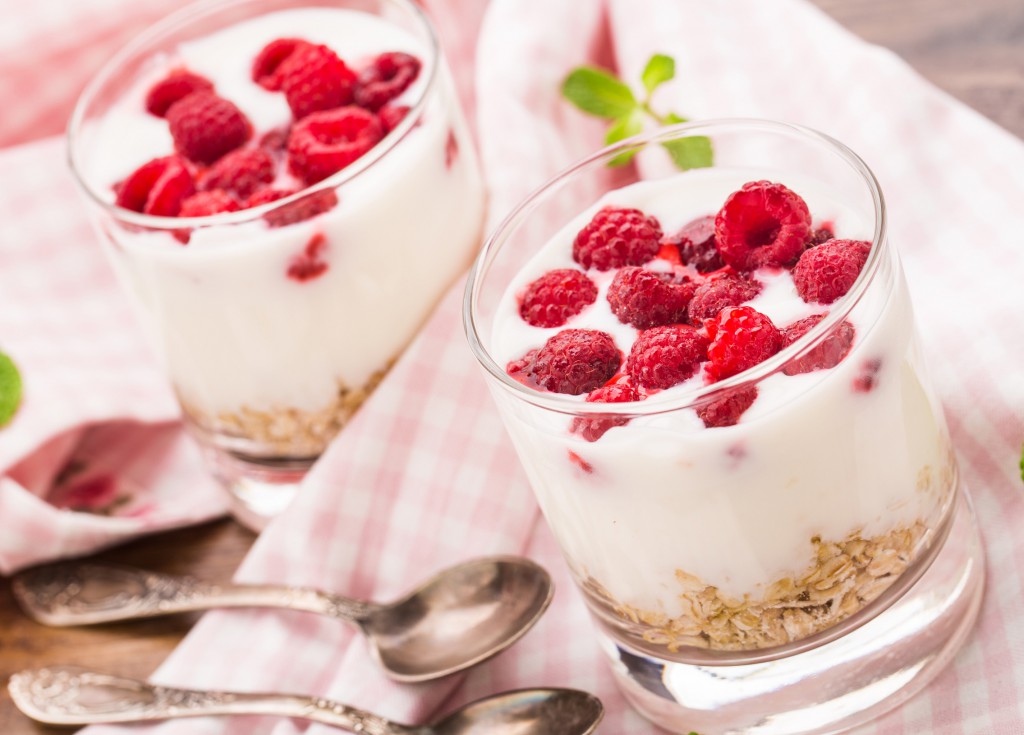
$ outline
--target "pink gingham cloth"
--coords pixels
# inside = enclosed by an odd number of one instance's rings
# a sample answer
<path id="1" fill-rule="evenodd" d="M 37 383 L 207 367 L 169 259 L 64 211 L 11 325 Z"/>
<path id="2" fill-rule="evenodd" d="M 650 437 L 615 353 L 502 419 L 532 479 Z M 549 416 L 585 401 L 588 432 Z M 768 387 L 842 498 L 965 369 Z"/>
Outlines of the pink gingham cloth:
<path id="1" fill-rule="evenodd" d="M 560 81 L 573 65 L 614 60 L 624 77 L 633 81 L 652 52 L 671 53 L 679 63 L 679 78 L 660 90 L 654 104 L 692 117 L 761 116 L 804 124 L 834 135 L 860 153 L 877 174 L 888 199 L 892 240 L 902 253 L 934 384 L 946 408 L 964 479 L 973 491 L 988 551 L 988 589 L 978 626 L 956 659 L 922 694 L 859 732 L 1016 733 L 1024 732 L 1024 576 L 1024 545 L 1016 541 L 1024 524 L 1024 502 L 1017 463 L 1024 434 L 1024 381 L 1015 377 L 1024 361 L 1020 287 L 1024 143 L 925 83 L 892 54 L 859 41 L 802 0 L 707 2 L 696 0 L 479 0 L 426 2 L 436 20 L 475 124 L 490 197 L 490 226 L 547 177 L 599 145 L 604 128 L 559 99 Z M 236 576 L 241 581 L 310 584 L 370 599 L 391 599 L 440 567 L 483 553 L 524 553 L 544 563 L 559 589 L 547 615 L 520 643 L 468 675 L 418 687 L 393 684 L 373 665 L 360 639 L 340 623 L 301 613 L 225 610 L 207 614 L 154 676 L 160 683 L 248 690 L 293 690 L 336 698 L 402 721 L 417 721 L 473 698 L 514 687 L 572 686 L 599 694 L 608 709 L 600 733 L 646 735 L 661 732 L 627 707 L 589 630 L 586 611 L 536 507 L 461 331 L 461 284 L 456 285 L 377 391 L 313 470 L 295 503 L 262 534 Z M 92 270 L 101 266 L 61 167 L 59 143 L 45 142 L 0 154 L 0 254 L 0 347 L 21 363 L 29 388 L 21 420 L 73 434 L 83 421 L 94 431 L 116 430 L 127 414 L 141 431 L 168 432 L 161 477 L 186 471 L 170 402 L 108 277 Z M 88 733 L 293 734 L 330 732 L 322 726 L 265 718 L 169 722 L 140 728 L 96 727 Z M 56 374 L 44 388 L 70 404 L 47 424 L 33 404 L 35 372 L 53 369 L 55 346 L 23 325 L 46 325 L 62 350 L 91 366 L 82 379 Z M 47 484 L 45 451 L 81 451 L 82 441 L 72 435 L 64 446 L 22 447 L 20 454 L 44 452 L 17 478 L 0 462 L 4 497 L 16 489 L 27 503 Z M 135 397 L 116 404 L 96 377 L 111 369 L 124 372 L 110 386 L 134 386 Z M 25 429 L 16 425 L 0 435 L 3 447 Z M 0 534 L 9 534 L 8 516 L 0 515 Z M 195 494 L 210 503 L 207 484 Z"/>

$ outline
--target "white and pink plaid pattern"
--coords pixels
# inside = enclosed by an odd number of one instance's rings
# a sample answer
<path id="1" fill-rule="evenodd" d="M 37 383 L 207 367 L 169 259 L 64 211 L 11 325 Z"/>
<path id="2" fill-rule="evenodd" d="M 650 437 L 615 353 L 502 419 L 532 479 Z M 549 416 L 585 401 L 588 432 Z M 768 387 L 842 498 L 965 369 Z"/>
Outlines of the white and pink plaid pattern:
<path id="1" fill-rule="evenodd" d="M 858 41 L 801 0 L 702 2 L 698 0 L 493 0 L 489 3 L 427 2 L 440 23 L 452 64 L 474 110 L 494 223 L 517 201 L 562 166 L 599 145 L 603 128 L 559 100 L 559 81 L 574 64 L 615 58 L 626 77 L 634 80 L 651 52 L 671 53 L 679 62 L 680 78 L 659 91 L 657 103 L 692 117 L 761 116 L 802 123 L 832 134 L 860 153 L 875 170 L 888 197 L 892 239 L 902 253 L 935 386 L 946 407 L 965 480 L 973 491 L 989 554 L 989 584 L 979 626 L 955 661 L 923 694 L 860 732 L 1019 733 L 1024 729 L 1024 575 L 1024 545 L 1017 542 L 1024 515 L 1017 461 L 1024 436 L 1024 382 L 1015 377 L 1024 361 L 1020 289 L 1024 143 L 927 85 L 891 54 Z M 371 663 L 360 641 L 341 624 L 298 613 L 227 611 L 207 614 L 156 675 L 162 683 L 244 689 L 286 689 L 327 695 L 407 722 L 503 688 L 546 685 L 576 686 L 600 695 L 609 709 L 601 733 L 659 733 L 625 705 L 589 632 L 581 600 L 536 509 L 462 335 L 457 284 L 385 382 L 310 475 L 298 501 L 262 535 L 237 575 L 240 580 L 314 584 L 359 596 L 388 599 L 439 567 L 472 555 L 502 552 L 527 553 L 551 569 L 559 590 L 546 618 L 511 650 L 460 679 L 411 687 L 388 682 Z M 0 555 L 6 571 L 27 561 L 27 544 L 50 555 L 74 553 L 145 530 L 125 514 L 110 518 L 55 510 L 42 500 L 67 457 L 99 454 L 109 469 L 118 463 L 107 436 L 80 437 L 83 425 L 133 435 L 121 422 L 134 420 L 171 446 L 158 473 L 135 472 L 134 486 L 189 480 L 195 502 L 187 510 L 153 498 L 141 517 L 157 526 L 221 512 L 211 487 L 177 441 L 173 407 L 83 223 L 82 207 L 71 193 L 56 141 L 0 153 L 0 346 L 22 365 L 29 390 L 17 422 L 0 435 Z M 167 723 L 130 730 L 135 733 L 327 733 L 327 728 L 266 718 Z M 93 735 L 128 733 L 121 727 L 91 728 Z"/>

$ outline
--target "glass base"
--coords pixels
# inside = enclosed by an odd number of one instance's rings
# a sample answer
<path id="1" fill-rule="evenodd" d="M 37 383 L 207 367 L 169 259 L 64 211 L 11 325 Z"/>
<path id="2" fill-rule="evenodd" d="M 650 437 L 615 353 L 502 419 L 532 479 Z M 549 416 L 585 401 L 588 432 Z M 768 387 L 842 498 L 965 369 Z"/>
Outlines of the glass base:
<path id="1" fill-rule="evenodd" d="M 207 446 L 204 450 L 204 456 L 214 475 L 228 491 L 231 499 L 231 513 L 242 524 L 255 531 L 260 531 L 290 504 L 299 486 L 315 459 L 289 460 L 274 460 L 246 458 Z"/>
<path id="2" fill-rule="evenodd" d="M 950 532 L 931 566 L 898 602 L 847 635 L 808 651 L 756 664 L 734 665 L 698 665 L 666 661 L 635 651 L 599 632 L 603 647 L 612 660 L 615 677 L 627 698 L 640 713 L 658 725 L 676 733 L 786 735 L 839 732 L 857 726 L 901 704 L 922 689 L 948 663 L 964 641 L 977 617 L 984 586 L 984 556 L 974 511 L 965 488 L 961 487 Z"/>

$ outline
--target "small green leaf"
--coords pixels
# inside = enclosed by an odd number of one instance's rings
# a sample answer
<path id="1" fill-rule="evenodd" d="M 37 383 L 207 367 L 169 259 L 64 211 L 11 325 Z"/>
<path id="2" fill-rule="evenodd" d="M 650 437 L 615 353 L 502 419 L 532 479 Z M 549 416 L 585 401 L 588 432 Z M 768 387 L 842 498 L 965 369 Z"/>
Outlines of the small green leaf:
<path id="1" fill-rule="evenodd" d="M 673 58 L 669 56 L 661 54 L 656 54 L 651 57 L 643 71 L 641 78 L 649 96 L 657 86 L 672 79 L 675 75 L 675 62 Z"/>
<path id="2" fill-rule="evenodd" d="M 563 84 L 562 92 L 565 97 L 583 111 L 601 117 L 617 119 L 629 114 L 638 104 L 632 92 L 628 86 L 604 70 L 591 67 L 578 67 L 567 76 Z"/>
<path id="3" fill-rule="evenodd" d="M 664 116 L 663 120 L 664 124 L 669 125 L 688 122 L 688 119 L 681 116 L 673 112 L 669 112 Z"/>
<path id="4" fill-rule="evenodd" d="M 1022 451 L 1020 463 L 1021 477 L 1022 481 L 1024 481 L 1024 446 L 1022 446 Z"/>
<path id="5" fill-rule="evenodd" d="M 10 421 L 21 402 L 22 384 L 20 373 L 11 359 L 5 353 L 0 353 L 0 428 Z"/>
<path id="6" fill-rule="evenodd" d="M 713 165 L 713 152 L 710 139 L 704 136 L 690 136 L 661 143 L 668 151 L 677 167 L 683 170 L 698 168 L 709 167 Z"/>
<path id="7" fill-rule="evenodd" d="M 609 145 L 640 133 L 643 128 L 644 115 L 640 108 L 635 108 L 631 112 L 618 119 L 608 130 L 606 134 L 605 143 Z M 616 167 L 628 164 L 640 149 L 634 148 L 623 152 L 609 160 L 607 164 L 610 167 Z"/>

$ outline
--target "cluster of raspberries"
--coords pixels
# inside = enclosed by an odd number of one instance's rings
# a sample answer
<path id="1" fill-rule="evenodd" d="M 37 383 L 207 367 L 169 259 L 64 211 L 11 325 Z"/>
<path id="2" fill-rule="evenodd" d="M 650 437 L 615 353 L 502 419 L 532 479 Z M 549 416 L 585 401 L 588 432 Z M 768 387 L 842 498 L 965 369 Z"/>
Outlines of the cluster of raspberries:
<path id="1" fill-rule="evenodd" d="M 136 212 L 165 217 L 197 217 L 255 207 L 292 195 L 340 170 L 367 152 L 402 120 L 410 108 L 391 103 L 415 81 L 422 65 L 416 57 L 400 52 L 383 52 L 357 74 L 329 47 L 290 37 L 269 42 L 253 61 L 251 80 L 266 90 L 283 94 L 295 119 L 288 128 L 266 131 L 256 140 L 251 122 L 234 103 L 218 95 L 211 81 L 186 69 L 174 69 L 147 92 L 145 105 L 148 112 L 167 121 L 176 153 L 146 162 L 114 187 L 117 205 Z M 283 226 L 318 215 L 338 204 L 335 193 L 327 189 L 266 215 L 270 226 Z M 188 242 L 188 230 L 175 233 L 182 242 Z"/>
<path id="2" fill-rule="evenodd" d="M 607 305 L 619 321 L 640 330 L 625 359 L 608 333 L 589 329 L 562 329 L 543 345 L 507 365 L 507 373 L 535 389 L 586 396 L 589 402 L 634 402 L 702 373 L 709 384 L 734 376 L 766 360 L 808 332 L 825 314 L 816 314 L 781 328 L 746 303 L 762 291 L 751 272 L 764 266 L 789 270 L 798 295 L 807 303 L 830 305 L 848 292 L 867 261 L 869 242 L 835 239 L 829 226 L 814 229 L 805 200 L 782 184 L 754 180 L 729 196 L 717 215 L 698 218 L 673 235 L 665 235 L 656 219 L 634 208 L 604 207 L 578 233 L 573 243 L 573 258 L 583 270 L 568 268 L 549 271 L 528 285 L 519 298 L 520 315 L 528 324 L 542 328 L 559 328 L 598 300 L 598 288 L 586 271 L 616 271 L 606 292 Z M 786 365 L 784 373 L 791 375 L 834 367 L 847 355 L 854 341 L 854 326 L 844 321 L 812 350 Z M 733 389 L 699 408 L 698 414 L 708 428 L 734 425 L 756 399 L 756 387 L 749 385 Z M 592 442 L 625 418 L 576 419 L 573 430 Z"/>

